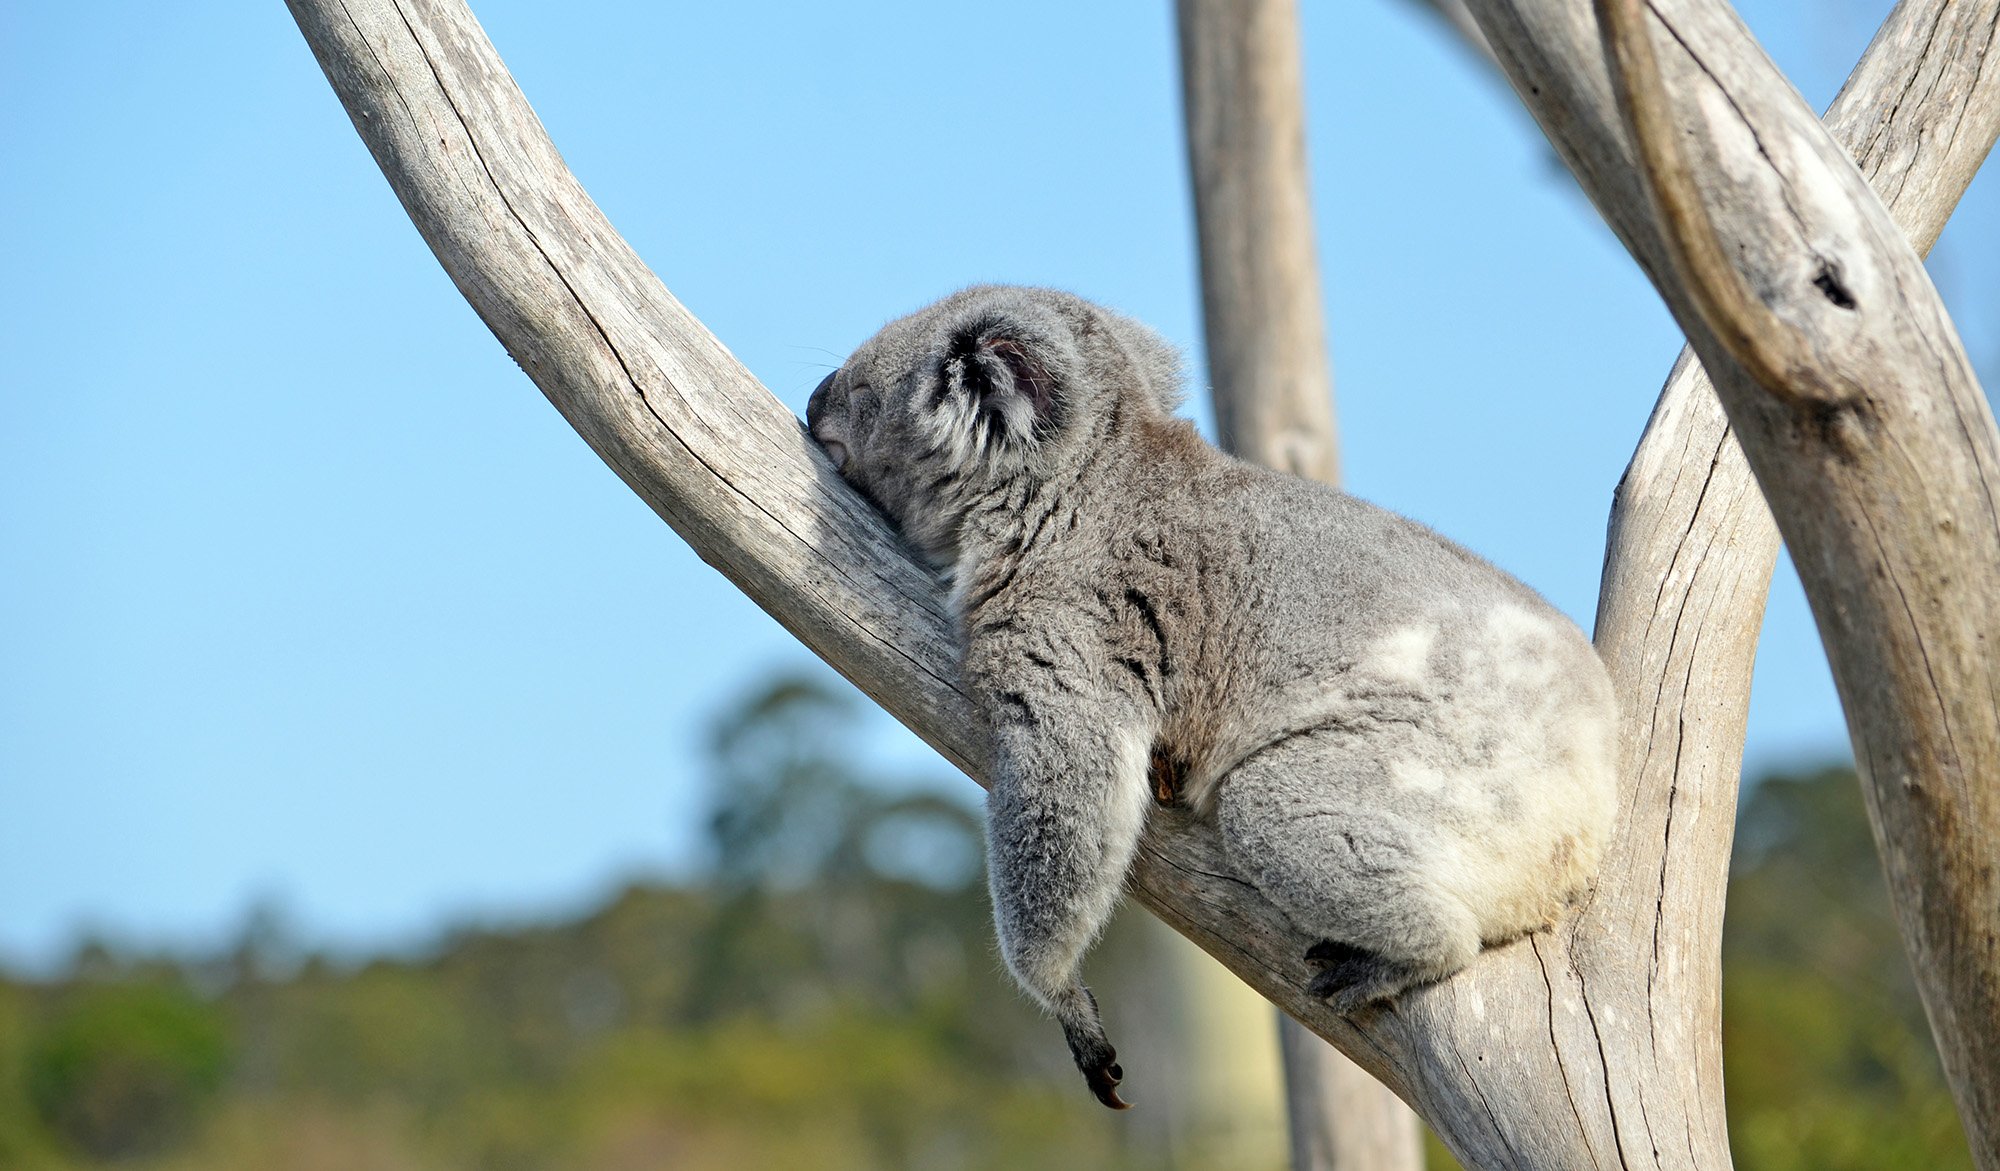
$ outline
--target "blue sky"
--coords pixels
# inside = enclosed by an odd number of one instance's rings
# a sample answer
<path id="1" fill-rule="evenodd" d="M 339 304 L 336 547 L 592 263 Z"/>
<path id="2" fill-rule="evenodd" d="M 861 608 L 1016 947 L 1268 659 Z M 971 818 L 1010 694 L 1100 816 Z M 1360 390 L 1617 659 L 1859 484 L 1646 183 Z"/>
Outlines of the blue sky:
<path id="1" fill-rule="evenodd" d="M 601 465 L 510 362 L 436 266 L 363 149 L 278 0 L 249 4 L 23 4 L 0 7 L 0 204 L 6 220 L 0 380 L 0 961 L 46 965 L 85 930 L 180 946 L 223 938 L 258 899 L 279 904 L 309 940 L 350 948 L 406 944 L 453 919 L 547 914 L 579 905 L 627 874 L 681 871 L 698 862 L 702 727 L 733 696 L 810 657 L 694 555 Z M 967 282 L 999 280 L 1063 285 L 1149 321 L 1198 360 L 1197 298 L 1168 5 L 1134 4 L 894 5 L 482 2 L 474 7 L 581 180 L 674 291 L 795 411 L 825 370 L 884 321 Z M 1587 621 L 1595 598 L 1607 501 L 1679 342 L 1657 297 L 1565 178 L 1514 101 L 1404 0 L 1307 5 L 1305 31 L 1314 191 L 1349 488 L 1464 540 Z M 1844 756 L 1845 737 L 1822 656 L 1789 569 L 1782 569 L 1760 662 L 1749 749 L 1752 769 Z M 1989 385 L 2000 362 L 2000 180 L 1975 184 L 1933 266 Z M 1754 2 L 1743 13 L 1815 106 L 1829 99 L 1888 4 Z M 867 741 L 888 772 L 948 770 L 883 718 Z"/>

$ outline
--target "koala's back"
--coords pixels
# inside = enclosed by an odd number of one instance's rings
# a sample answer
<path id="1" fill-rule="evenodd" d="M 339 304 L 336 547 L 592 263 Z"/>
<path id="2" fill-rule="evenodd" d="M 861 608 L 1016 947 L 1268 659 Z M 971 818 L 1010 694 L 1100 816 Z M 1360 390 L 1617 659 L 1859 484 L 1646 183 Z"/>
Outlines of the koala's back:
<path id="1" fill-rule="evenodd" d="M 1613 816 L 1616 712 L 1608 677 L 1582 631 L 1527 587 L 1429 529 L 1333 489 L 1172 443 L 1132 464 L 1100 516 L 1096 547 L 1110 551 L 1093 573 L 1145 613 L 1108 636 L 1160 648 L 1161 752 L 1179 774 L 1187 802 L 1209 810 L 1232 770 L 1279 744 L 1294 756 L 1303 737 L 1371 812 L 1394 820 L 1437 860 L 1436 879 L 1479 913 L 1487 939 L 1508 938 L 1547 922 L 1594 874 Z M 1298 776 L 1302 800 L 1327 777 Z"/>

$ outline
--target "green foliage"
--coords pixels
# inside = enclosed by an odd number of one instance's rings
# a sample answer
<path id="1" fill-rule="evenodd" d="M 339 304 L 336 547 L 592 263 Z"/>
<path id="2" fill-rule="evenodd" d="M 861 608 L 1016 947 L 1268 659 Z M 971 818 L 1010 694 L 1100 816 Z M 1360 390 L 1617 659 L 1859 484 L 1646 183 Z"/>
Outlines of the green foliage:
<path id="1" fill-rule="evenodd" d="M 711 739 L 715 768 L 710 826 L 718 882 L 726 888 L 870 887 L 902 879 L 949 891 L 965 891 L 977 877 L 980 865 L 979 825 L 970 808 L 922 781 L 891 786 L 853 770 L 850 743 L 856 717 L 851 700 L 806 678 L 781 678 L 719 721 Z"/>
<path id="2" fill-rule="evenodd" d="M 1726 1096 L 1735 1158 L 1740 1171 L 1828 1171 L 1891 1168 L 1970 1169 L 1969 1152 L 1938 1062 L 1893 918 L 1855 775 L 1848 769 L 1825 769 L 1814 773 L 1768 777 L 1751 791 L 1742 808 L 1724 932 L 1724 1024 Z"/>
<path id="3" fill-rule="evenodd" d="M 430 956 L 345 968 L 292 953 L 281 926 L 264 912 L 225 955 L 187 965 L 217 990 L 202 1000 L 173 966 L 94 948 L 74 977 L 45 987 L 0 982 L 0 1166 L 65 1171 L 109 1162 L 168 1171 L 283 1168 L 488 1169 L 1010 1167 L 1085 1161 L 1106 1168 L 1160 1166 L 1164 1159 L 1080 1092 L 1056 1031 L 1006 983 L 991 949 L 974 809 L 936 784 L 881 781 L 858 773 L 847 702 L 812 683 L 786 679 L 721 721 L 714 738 L 712 880 L 687 887 L 632 887 L 576 923 L 456 932 Z M 119 1079 L 133 1053 L 144 1055 L 160 1106 Z M 8 1077 L 57 1068 L 75 1070 L 32 1099 Z M 1107 956 L 1144 963 L 1124 932 L 1107 941 Z M 175 1065 L 157 1054 L 200 1055 Z M 198 1108 L 220 1088 L 217 1110 Z"/>
<path id="4" fill-rule="evenodd" d="M 781 681 L 723 719 L 714 737 L 710 880 L 677 887 L 632 887 L 574 923 L 456 932 L 427 956 L 343 966 L 299 953 L 269 912 L 254 919 L 237 948 L 182 964 L 88 948 L 68 977 L 46 984 L 0 980 L 0 1169 L 70 1171 L 114 1165 L 151 1171 L 592 1171 L 630 1168 L 1193 1167 L 1142 1111 L 1114 1117 L 1082 1094 L 1056 1032 L 1008 984 L 992 951 L 973 810 L 949 789 L 861 775 L 846 703 L 809 682 Z M 1898 943 L 1851 772 L 1768 779 L 1744 803 L 1725 945 L 1727 1083 L 1737 1165 L 1744 1170 L 1970 1167 Z M 1093 959 L 1093 976 L 1117 1003 L 1143 1002 L 1156 957 L 1128 925 L 1115 927 Z"/>
<path id="5" fill-rule="evenodd" d="M 201 1111 L 221 1085 L 227 1059 L 227 1030 L 214 1009 L 175 983 L 136 981 L 78 987 L 60 997 L 50 1020 L 27 1049 L 24 1086 L 35 1116 L 54 1134 L 84 1154 L 107 1159 L 155 1153 L 189 1137 Z"/>

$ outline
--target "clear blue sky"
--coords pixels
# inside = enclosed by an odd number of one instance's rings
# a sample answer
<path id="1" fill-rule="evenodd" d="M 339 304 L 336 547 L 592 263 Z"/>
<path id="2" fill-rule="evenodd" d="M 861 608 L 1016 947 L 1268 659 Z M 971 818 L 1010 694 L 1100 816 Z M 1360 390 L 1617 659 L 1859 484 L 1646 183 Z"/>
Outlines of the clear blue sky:
<path id="1" fill-rule="evenodd" d="M 10 4 L 0 9 L 0 195 L 6 244 L 0 407 L 0 961 L 45 964 L 88 927 L 147 942 L 197 943 L 223 937 L 258 898 L 278 901 L 311 940 L 353 947 L 406 943 L 457 917 L 535 915 L 578 905 L 622 876 L 696 863 L 703 724 L 732 697 L 807 654 L 694 556 L 572 434 L 474 318 L 406 221 L 277 0 L 226 4 Z M 1197 298 L 1166 4 L 891 5 L 483 2 L 476 9 L 580 178 L 666 282 L 794 410 L 827 368 L 886 319 L 970 281 L 1063 285 L 1132 313 L 1195 352 Z M 1607 500 L 1678 344 L 1671 320 L 1504 92 L 1402 0 L 1307 4 L 1306 46 L 1315 195 L 1349 486 L 1475 546 L 1586 622 L 1593 606 Z M 1749 753 L 1753 768 L 1843 756 L 1845 732 L 1791 571 L 1782 568 L 1759 672 Z M 1813 103 L 1825 104 L 1888 4 L 1756 1 L 1744 12 Z M 1934 268 L 1990 384 L 2000 360 L 2000 183 L 1989 173 L 1968 198 Z M 886 725 L 870 741 L 888 769 L 945 768 Z"/>

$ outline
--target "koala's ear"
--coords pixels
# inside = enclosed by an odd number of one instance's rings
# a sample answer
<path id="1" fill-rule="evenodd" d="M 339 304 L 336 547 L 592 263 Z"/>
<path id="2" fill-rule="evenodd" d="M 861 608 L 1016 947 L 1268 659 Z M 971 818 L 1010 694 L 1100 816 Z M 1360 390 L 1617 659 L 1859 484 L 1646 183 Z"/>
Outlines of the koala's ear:
<path id="1" fill-rule="evenodd" d="M 981 412 L 993 417 L 1018 439 L 1030 439 L 1051 419 L 1056 407 L 1056 380 L 1047 363 L 1036 352 L 1035 346 L 1001 327 L 967 329 L 956 336 L 947 356 L 947 380 L 974 398 Z"/>

